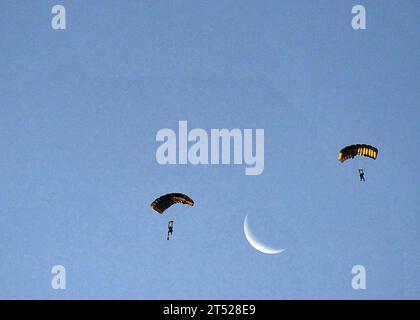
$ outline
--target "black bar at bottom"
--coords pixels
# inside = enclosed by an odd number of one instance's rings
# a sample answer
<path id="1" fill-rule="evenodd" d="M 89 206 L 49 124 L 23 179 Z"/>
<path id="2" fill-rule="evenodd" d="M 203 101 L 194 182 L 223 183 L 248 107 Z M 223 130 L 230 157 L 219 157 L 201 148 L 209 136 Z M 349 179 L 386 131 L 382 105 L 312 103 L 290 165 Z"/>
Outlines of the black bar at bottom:
<path id="1" fill-rule="evenodd" d="M 163 320 L 180 319 L 217 319 L 221 318 L 228 319 L 270 319 L 279 318 L 290 319 L 291 315 L 295 317 L 303 316 L 332 315 L 337 318 L 346 317 L 359 317 L 364 314 L 364 309 L 369 308 L 377 316 L 382 313 L 389 316 L 393 313 L 401 317 L 402 313 L 418 310 L 420 305 L 419 301 L 389 300 L 288 300 L 158 300 L 56 300 L 52 301 L 38 300 L 12 300 L 8 301 L 0 301 L 1 312 L 12 311 L 13 316 L 23 312 L 34 315 L 39 312 L 42 316 L 51 316 L 55 318 L 63 315 L 74 318 L 88 315 L 97 316 L 102 314 L 108 317 L 120 317 L 124 315 L 129 315 L 130 319 L 159 319 Z"/>

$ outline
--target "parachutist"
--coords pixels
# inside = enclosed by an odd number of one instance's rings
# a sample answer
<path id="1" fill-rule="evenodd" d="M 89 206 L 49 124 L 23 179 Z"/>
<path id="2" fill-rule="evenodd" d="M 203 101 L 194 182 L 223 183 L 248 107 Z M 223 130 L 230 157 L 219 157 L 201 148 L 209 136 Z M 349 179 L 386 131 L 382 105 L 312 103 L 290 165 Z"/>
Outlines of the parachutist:
<path id="1" fill-rule="evenodd" d="M 162 196 L 156 199 L 151 203 L 151 207 L 159 214 L 163 214 L 165 211 L 167 209 L 173 205 L 177 203 L 180 203 L 185 205 L 192 206 L 194 205 L 194 201 L 190 198 L 184 194 L 180 193 L 171 193 Z M 167 240 L 169 240 L 170 235 L 172 235 L 173 231 L 173 221 L 169 221 L 168 224 Z"/>
<path id="2" fill-rule="evenodd" d="M 172 235 L 173 231 L 173 221 L 169 221 L 168 224 L 168 229 L 167 240 L 169 240 L 169 235 Z"/>
<path id="3" fill-rule="evenodd" d="M 168 231 L 167 240 L 169 240 L 169 235 L 172 235 L 173 231 L 173 227 L 168 227 Z"/>
<path id="4" fill-rule="evenodd" d="M 363 169 L 359 169 L 360 182 L 361 181 L 365 181 L 364 174 L 364 173 Z"/>

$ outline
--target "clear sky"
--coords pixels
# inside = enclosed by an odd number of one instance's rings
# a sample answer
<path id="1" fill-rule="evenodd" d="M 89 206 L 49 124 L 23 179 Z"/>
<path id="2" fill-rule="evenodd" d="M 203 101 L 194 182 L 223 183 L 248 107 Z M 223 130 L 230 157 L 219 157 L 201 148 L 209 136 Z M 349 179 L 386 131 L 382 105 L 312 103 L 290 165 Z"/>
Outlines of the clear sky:
<path id="1" fill-rule="evenodd" d="M 0 298 L 71 299 L 360 299 L 420 298 L 419 200 L 420 44 L 420 1 L 315 1 L 311 0 L 269 1 L 98 1 L 3 1 L 0 7 Z M 157 131 L 165 127 L 177 130 L 178 120 L 187 120 L 189 128 L 261 128 L 265 130 L 265 171 L 259 176 L 245 176 L 245 165 L 159 165 L 155 159 Z M 378 160 L 358 159 L 341 164 L 336 160 L 339 149 L 353 143 L 370 143 L 379 149 Z M 173 206 L 161 217 L 149 207 L 154 198 L 169 192 L 183 192 L 195 200 L 195 207 Z M 252 248 L 244 237 L 243 225 L 246 214 L 256 237 L 268 246 L 288 249 L 279 255 L 265 255 Z M 367 30 L 356 31 L 351 28 L 351 7 L 362 3 L 367 9 Z M 67 9 L 67 30 L 51 29 L 51 7 L 62 3 Z M 351 266 L 361 264 L 367 269 L 366 290 L 351 289 Z M 66 267 L 67 290 L 51 289 L 51 267 L 60 264 Z M 175 220 L 173 239 L 166 241 L 167 220 Z M 365 168 L 366 183 L 359 182 L 357 168 Z"/>

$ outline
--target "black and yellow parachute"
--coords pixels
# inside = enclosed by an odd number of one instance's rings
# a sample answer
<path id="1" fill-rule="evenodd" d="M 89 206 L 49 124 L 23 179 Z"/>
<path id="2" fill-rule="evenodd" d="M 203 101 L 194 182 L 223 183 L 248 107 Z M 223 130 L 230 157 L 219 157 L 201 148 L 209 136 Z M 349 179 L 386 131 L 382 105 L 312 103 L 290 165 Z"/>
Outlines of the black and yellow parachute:
<path id="1" fill-rule="evenodd" d="M 354 144 L 356 145 L 351 145 L 346 147 L 341 150 L 340 151 L 338 155 L 338 160 L 342 163 L 347 160 L 356 156 L 363 156 L 368 157 L 374 160 L 377 158 L 378 150 L 378 149 L 370 145 L 362 144 Z"/>
<path id="2" fill-rule="evenodd" d="M 161 214 L 167 209 L 174 204 L 177 203 L 193 206 L 194 205 L 194 201 L 189 197 L 184 194 L 180 193 L 171 193 L 162 196 L 156 199 L 151 203 L 151 207 L 157 212 Z"/>

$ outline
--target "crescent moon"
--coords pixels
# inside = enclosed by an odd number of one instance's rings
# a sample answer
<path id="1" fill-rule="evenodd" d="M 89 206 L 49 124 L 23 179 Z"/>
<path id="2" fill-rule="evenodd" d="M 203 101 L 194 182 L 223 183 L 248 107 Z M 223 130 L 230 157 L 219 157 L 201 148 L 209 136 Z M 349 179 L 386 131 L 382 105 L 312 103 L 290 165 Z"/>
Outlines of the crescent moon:
<path id="1" fill-rule="evenodd" d="M 257 240 L 251 230 L 248 223 L 248 214 L 245 218 L 244 225 L 244 229 L 245 237 L 252 247 L 261 252 L 265 254 L 277 254 L 282 252 L 287 249 L 278 249 L 272 248 L 258 241 Z"/>

